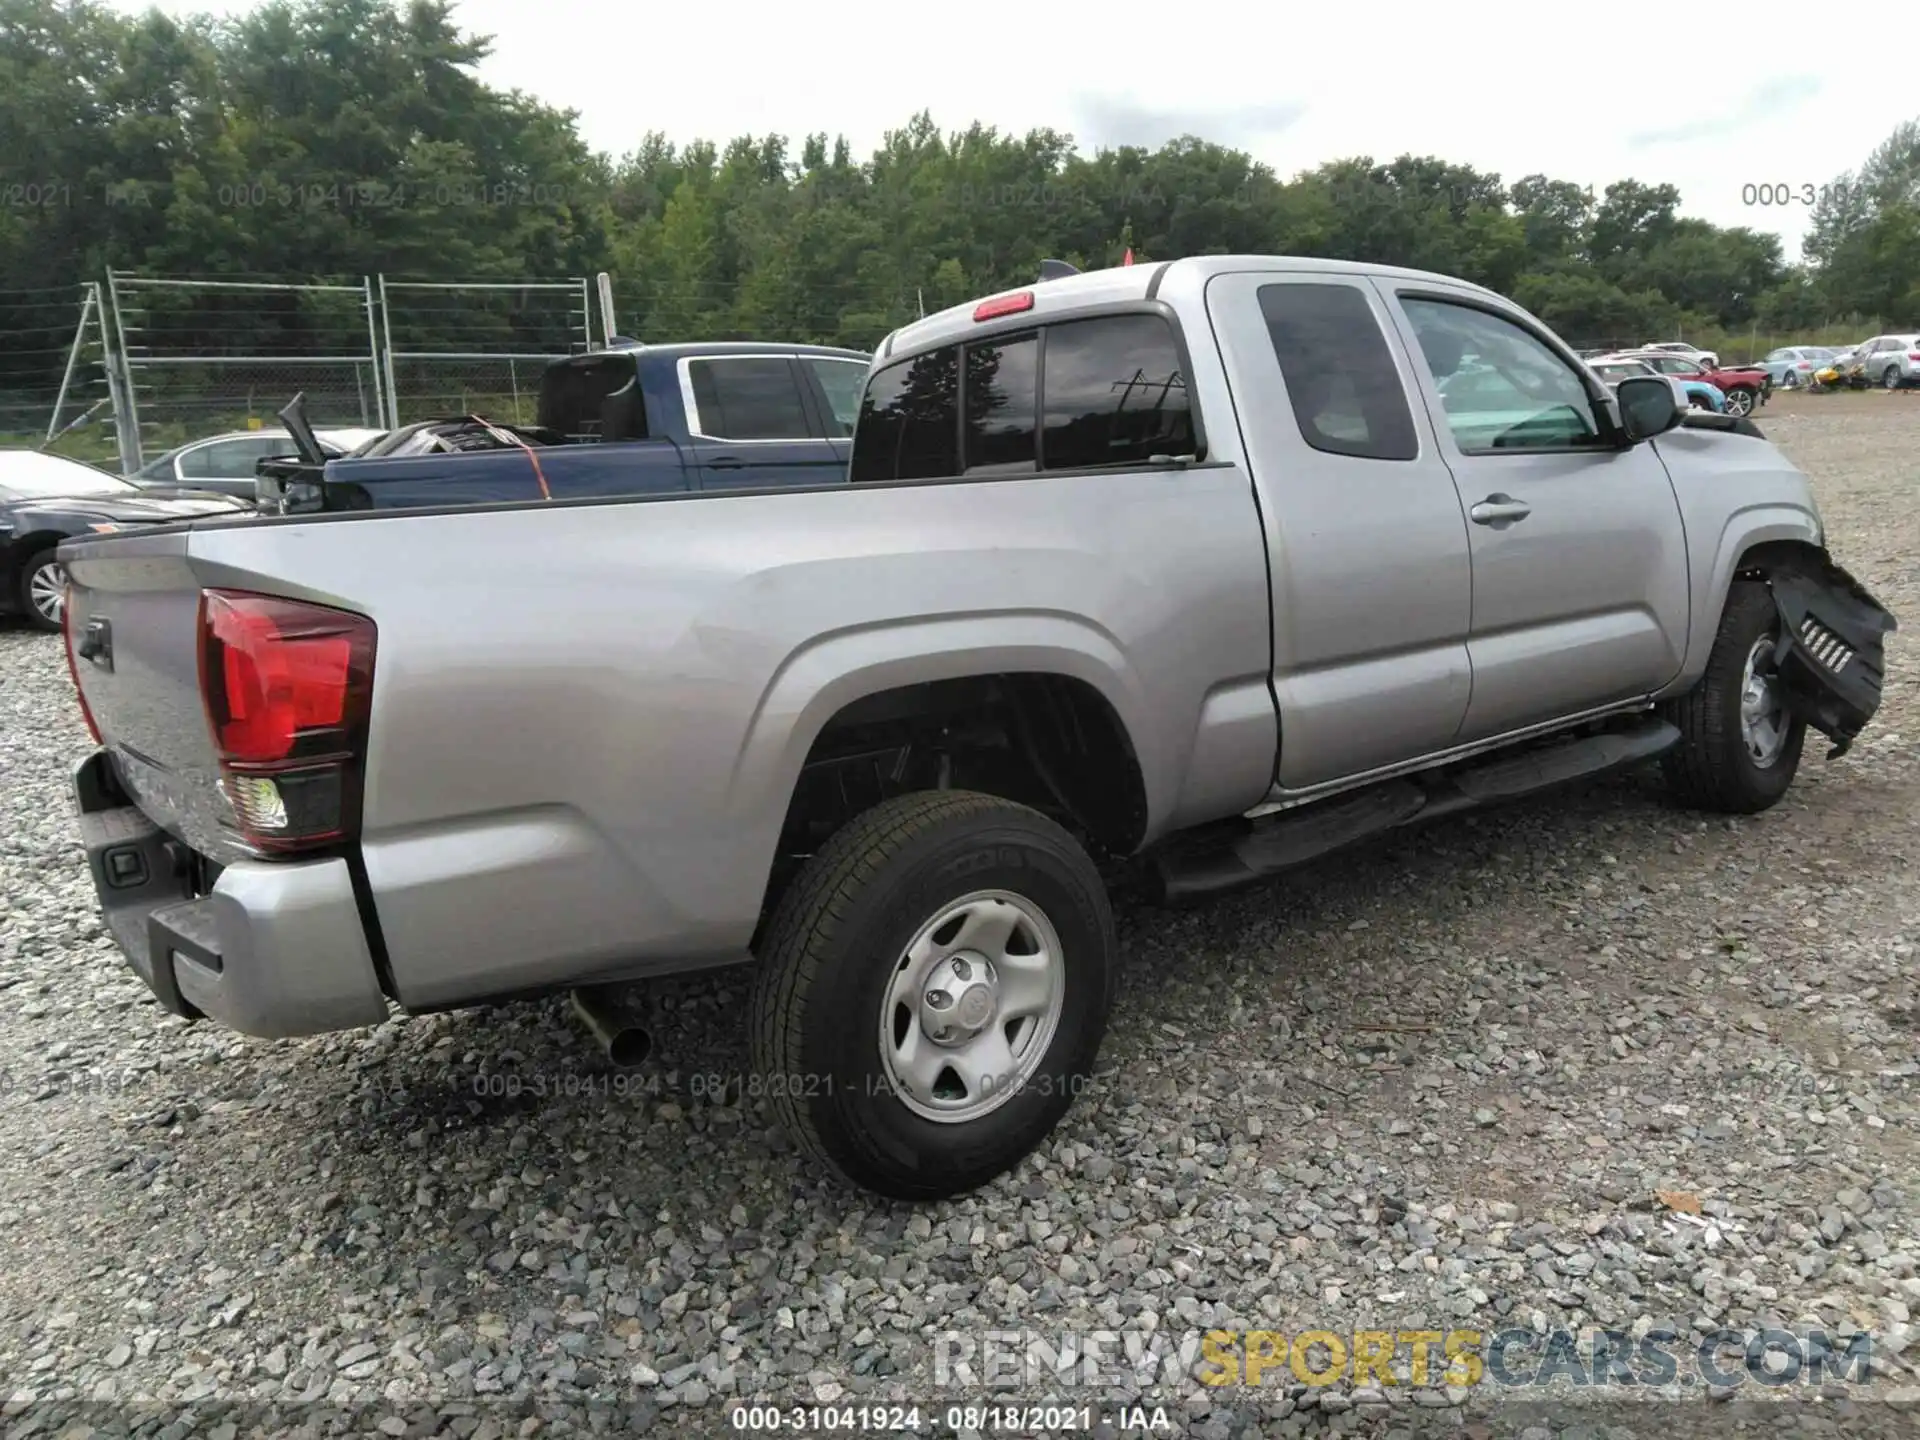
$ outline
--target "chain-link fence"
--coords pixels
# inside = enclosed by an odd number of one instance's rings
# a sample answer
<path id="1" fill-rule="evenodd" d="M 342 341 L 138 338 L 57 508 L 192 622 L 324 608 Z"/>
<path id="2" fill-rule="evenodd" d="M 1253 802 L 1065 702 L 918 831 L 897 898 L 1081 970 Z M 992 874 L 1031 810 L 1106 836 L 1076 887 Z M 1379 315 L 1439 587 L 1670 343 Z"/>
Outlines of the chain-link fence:
<path id="1" fill-rule="evenodd" d="M 488 419 L 513 424 L 534 424 L 542 374 L 557 356 L 545 354 L 437 356 L 395 354 L 392 358 L 389 379 L 397 398 L 400 424 L 441 415 L 478 414 Z"/>
<path id="2" fill-rule="evenodd" d="M 75 458 L 112 463 L 116 456 L 114 413 L 104 360 L 103 310 L 98 285 L 80 284 L 36 289 L 0 289 L 0 448 L 48 448 Z"/>
<path id="3" fill-rule="evenodd" d="M 583 276 L 559 281 L 441 283 L 392 281 L 383 276 L 378 282 L 389 421 L 396 426 L 446 413 L 477 413 L 513 423 L 530 423 L 534 418 L 541 372 L 554 360 L 594 349 L 591 282 Z"/>
<path id="4" fill-rule="evenodd" d="M 207 434 L 277 425 L 276 414 L 297 392 L 305 395 L 308 415 L 316 426 L 381 427 L 385 410 L 370 280 L 327 284 L 158 278 L 109 271 L 106 293 L 125 378 L 123 400 L 139 461 Z"/>

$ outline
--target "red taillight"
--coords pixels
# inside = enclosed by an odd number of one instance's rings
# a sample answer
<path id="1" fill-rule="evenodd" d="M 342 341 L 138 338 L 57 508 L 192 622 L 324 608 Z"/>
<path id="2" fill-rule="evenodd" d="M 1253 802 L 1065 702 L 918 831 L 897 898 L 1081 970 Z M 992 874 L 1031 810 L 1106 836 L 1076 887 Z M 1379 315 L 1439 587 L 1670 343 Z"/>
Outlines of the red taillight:
<path id="1" fill-rule="evenodd" d="M 1920 350 L 1909 352 L 1908 357 L 1911 361 L 1920 362 Z"/>
<path id="2" fill-rule="evenodd" d="M 297 850 L 350 838 L 358 821 L 360 771 L 371 692 L 376 627 L 368 617 L 312 603 L 211 588 L 201 593 L 201 687 L 226 794 L 242 833 L 259 849 L 274 851 Z"/>
<path id="3" fill-rule="evenodd" d="M 1023 291 L 982 301 L 975 309 L 972 317 L 976 323 L 1031 310 L 1035 301 L 1031 291 Z"/>
<path id="4" fill-rule="evenodd" d="M 73 588 L 69 582 L 63 601 L 62 612 L 63 640 L 70 677 L 73 682 L 83 720 L 94 744 L 99 745 L 103 739 L 80 684 L 73 634 L 74 617 Z"/>

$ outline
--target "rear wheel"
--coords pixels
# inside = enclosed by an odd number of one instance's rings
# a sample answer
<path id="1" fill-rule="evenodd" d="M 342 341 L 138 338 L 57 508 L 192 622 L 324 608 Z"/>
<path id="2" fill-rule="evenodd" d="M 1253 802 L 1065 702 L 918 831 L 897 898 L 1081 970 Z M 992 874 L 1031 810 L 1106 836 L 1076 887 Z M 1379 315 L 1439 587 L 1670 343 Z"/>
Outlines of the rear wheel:
<path id="1" fill-rule="evenodd" d="M 67 578 L 64 568 L 55 557 L 55 551 L 47 550 L 30 558 L 20 572 L 18 597 L 20 608 L 31 626 L 44 631 L 57 632 L 62 628 Z"/>
<path id="2" fill-rule="evenodd" d="M 1768 585 L 1743 579 L 1731 587 L 1704 677 L 1692 691 L 1666 706 L 1668 717 L 1681 729 L 1683 740 L 1662 759 L 1668 783 L 1683 804 L 1714 812 L 1748 814 L 1768 809 L 1786 793 L 1794 778 L 1803 748 L 1806 725 L 1789 714 L 1773 657 L 1779 636 L 1777 611 Z"/>
<path id="3" fill-rule="evenodd" d="M 1757 398 L 1756 391 L 1748 387 L 1734 387 L 1727 392 L 1726 399 L 1727 412 L 1738 417 L 1748 416 L 1755 406 Z"/>
<path id="4" fill-rule="evenodd" d="M 1884 371 L 1881 378 L 1883 387 L 1890 391 L 1899 389 L 1903 380 L 1898 366 L 1889 365 Z"/>
<path id="5" fill-rule="evenodd" d="M 973 1189 L 1009 1169 L 1044 1140 L 1089 1080 L 1111 1003 L 1116 947 L 1107 893 L 1088 855 L 1060 826 L 1024 806 L 983 794 L 943 790 L 887 800 L 844 826 L 807 862 L 769 921 L 750 1005 L 750 1033 L 757 1083 L 785 1128 L 807 1152 L 867 1189 L 904 1200 L 934 1200 Z"/>

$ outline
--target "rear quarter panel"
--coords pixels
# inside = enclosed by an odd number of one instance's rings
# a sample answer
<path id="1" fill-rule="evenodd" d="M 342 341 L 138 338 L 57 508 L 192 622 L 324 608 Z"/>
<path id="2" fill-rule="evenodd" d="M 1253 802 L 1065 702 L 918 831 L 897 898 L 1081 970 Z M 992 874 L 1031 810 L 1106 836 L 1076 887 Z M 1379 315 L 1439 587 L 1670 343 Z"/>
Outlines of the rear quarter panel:
<path id="1" fill-rule="evenodd" d="M 1246 808 L 1267 791 L 1277 732 L 1269 692 L 1265 557 L 1249 481 L 1236 465 L 1186 471 L 809 491 L 203 529 L 192 537 L 196 571 L 205 582 L 295 594 L 368 613 L 379 627 L 362 849 L 400 1001 L 413 1007 L 459 1003 L 501 992 L 745 959 L 792 787 L 814 737 L 838 708 L 865 693 L 924 680 L 1029 668 L 1076 675 L 1099 688 L 1127 727 L 1144 771 L 1152 829 Z"/>

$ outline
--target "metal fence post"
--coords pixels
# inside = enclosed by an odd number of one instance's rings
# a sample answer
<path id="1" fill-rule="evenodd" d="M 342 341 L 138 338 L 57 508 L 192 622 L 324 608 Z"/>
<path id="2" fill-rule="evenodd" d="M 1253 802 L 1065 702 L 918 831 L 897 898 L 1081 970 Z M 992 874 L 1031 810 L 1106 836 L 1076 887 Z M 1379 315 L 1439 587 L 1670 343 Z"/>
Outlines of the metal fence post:
<path id="1" fill-rule="evenodd" d="M 82 309 L 49 421 L 43 444 L 50 446 L 58 432 L 60 419 L 85 339 L 87 326 L 96 298 L 92 288 L 88 286 L 83 296 Z"/>
<path id="2" fill-rule="evenodd" d="M 610 347 L 618 331 L 615 318 L 611 277 L 607 271 L 598 272 L 596 279 L 602 327 L 603 342 Z"/>
<path id="3" fill-rule="evenodd" d="M 106 301 L 102 313 L 103 363 L 115 418 L 116 445 L 123 474 L 133 474 L 144 463 L 136 402 L 126 355 L 126 335 L 117 282 L 113 270 L 107 272 Z M 107 310 L 111 312 L 111 325 L 107 323 Z"/>
<path id="4" fill-rule="evenodd" d="M 370 278 L 362 275 L 362 291 L 368 331 L 369 362 L 373 369 L 374 411 L 384 421 L 387 415 L 382 398 L 379 343 L 375 327 L 374 300 Z M 362 424 L 366 424 L 367 419 L 365 403 L 362 398 Z M 360 384 L 359 370 L 356 365 L 356 386 Z"/>
<path id="5" fill-rule="evenodd" d="M 398 429 L 400 425 L 398 413 L 397 384 L 395 378 L 391 318 L 387 280 L 382 272 L 378 278 L 382 333 L 384 341 L 383 360 L 385 376 L 388 429 Z"/>

